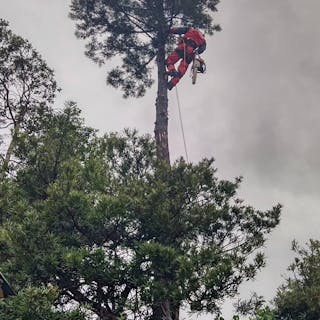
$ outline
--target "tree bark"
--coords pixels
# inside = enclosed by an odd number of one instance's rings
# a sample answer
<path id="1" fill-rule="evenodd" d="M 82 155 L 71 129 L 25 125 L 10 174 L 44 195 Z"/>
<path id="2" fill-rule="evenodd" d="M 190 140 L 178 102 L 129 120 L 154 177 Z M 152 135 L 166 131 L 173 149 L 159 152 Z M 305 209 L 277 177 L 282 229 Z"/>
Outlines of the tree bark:
<path id="1" fill-rule="evenodd" d="M 156 102 L 156 119 L 154 132 L 155 136 L 157 155 L 158 159 L 170 164 L 170 157 L 168 139 L 168 96 L 167 83 L 166 68 L 165 64 L 166 60 L 166 54 L 164 36 L 166 32 L 166 27 L 158 36 L 159 40 L 161 43 L 158 48 L 157 58 L 158 80 L 158 86 Z M 169 299 L 165 299 L 152 306 L 152 313 L 151 320 L 173 320 L 172 315 L 171 307 Z M 159 12 L 163 12 L 163 1 L 156 3 L 159 7 Z M 165 19 L 163 14 L 162 19 L 163 25 L 166 25 Z"/>
<path id="2" fill-rule="evenodd" d="M 8 170 L 9 166 L 14 147 L 15 147 L 17 137 L 19 133 L 21 125 L 21 122 L 17 122 L 15 126 L 14 127 L 12 137 L 9 145 L 5 155 L 3 166 L 5 171 Z"/>
<path id="3" fill-rule="evenodd" d="M 152 309 L 153 309 L 151 320 L 173 320 L 172 316 L 171 307 L 168 299 L 165 300 L 159 303 L 159 305 L 154 305 Z"/>
<path id="4" fill-rule="evenodd" d="M 170 163 L 170 159 L 168 141 L 168 100 L 167 83 L 167 79 L 165 74 L 166 70 L 165 65 L 165 45 L 159 47 L 157 57 L 158 79 L 158 87 L 156 103 L 156 114 L 155 131 L 154 129 L 156 143 L 157 153 L 158 159 Z"/>
<path id="5" fill-rule="evenodd" d="M 153 309 L 153 311 L 151 319 L 154 320 L 179 320 L 180 307 L 179 304 L 175 303 L 171 299 L 171 301 L 168 299 L 164 299 L 158 306 L 154 305 L 152 309 Z"/>

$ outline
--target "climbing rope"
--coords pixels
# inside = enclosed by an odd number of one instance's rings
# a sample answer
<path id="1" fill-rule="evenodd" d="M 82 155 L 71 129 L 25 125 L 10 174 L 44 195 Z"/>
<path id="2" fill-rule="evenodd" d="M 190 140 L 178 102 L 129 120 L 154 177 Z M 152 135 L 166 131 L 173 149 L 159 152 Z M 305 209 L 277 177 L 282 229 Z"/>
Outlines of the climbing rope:
<path id="1" fill-rule="evenodd" d="M 182 118 L 181 112 L 180 101 L 177 86 L 175 87 L 176 91 L 176 95 L 178 107 L 179 113 L 180 125 L 182 133 L 183 140 L 184 144 L 185 155 L 186 157 L 187 163 L 189 162 L 188 157 L 187 147 L 186 142 L 185 136 L 183 123 Z"/>

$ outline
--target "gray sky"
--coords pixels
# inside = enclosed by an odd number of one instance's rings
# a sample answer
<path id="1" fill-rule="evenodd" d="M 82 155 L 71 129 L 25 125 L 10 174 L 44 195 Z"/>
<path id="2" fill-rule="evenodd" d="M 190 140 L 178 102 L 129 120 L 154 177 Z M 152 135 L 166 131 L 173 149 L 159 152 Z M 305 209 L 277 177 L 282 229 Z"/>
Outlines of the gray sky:
<path id="1" fill-rule="evenodd" d="M 208 73 L 199 77 L 198 85 L 192 86 L 190 77 L 186 75 L 178 87 L 190 161 L 198 161 L 204 157 L 215 157 L 220 177 L 229 179 L 242 174 L 244 178 L 240 194 L 247 202 L 260 209 L 267 209 L 280 201 L 284 206 L 281 224 L 271 235 L 266 246 L 267 266 L 258 276 L 256 280 L 243 286 L 242 293 L 246 293 L 254 290 L 270 299 L 281 282 L 291 258 L 290 243 L 294 238 L 303 243 L 312 237 L 319 239 L 320 175 L 320 152 L 318 146 L 320 139 L 320 112 L 318 106 L 320 99 L 320 0 L 221 0 L 216 18 L 224 30 L 208 40 L 208 48 L 203 57 L 207 60 Z M 0 0 L 0 17 L 7 19 L 15 32 L 28 39 L 55 71 L 57 80 L 63 90 L 57 100 L 57 107 L 62 107 L 64 100 L 76 100 L 82 111 L 87 124 L 102 131 L 118 131 L 126 127 L 135 127 L 142 133 L 148 132 L 152 134 L 155 117 L 155 88 L 151 89 L 144 98 L 123 100 L 121 92 L 105 85 L 106 66 L 100 68 L 84 56 L 84 43 L 74 37 L 74 22 L 67 18 L 69 1 L 63 0 Z M 170 102 L 169 113 L 169 138 L 172 160 L 184 154 L 174 89 L 169 95 Z"/>

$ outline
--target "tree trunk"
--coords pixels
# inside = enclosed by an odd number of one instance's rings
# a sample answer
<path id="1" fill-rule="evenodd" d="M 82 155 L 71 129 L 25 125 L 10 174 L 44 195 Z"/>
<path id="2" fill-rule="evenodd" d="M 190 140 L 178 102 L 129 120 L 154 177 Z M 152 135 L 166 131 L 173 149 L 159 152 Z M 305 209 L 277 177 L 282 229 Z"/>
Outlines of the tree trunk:
<path id="1" fill-rule="evenodd" d="M 19 133 L 21 125 L 21 122 L 17 122 L 13 130 L 12 138 L 10 142 L 9 146 L 6 152 L 3 165 L 5 171 L 8 170 L 9 166 L 9 162 L 10 162 L 14 147 L 15 147 L 17 137 Z"/>
<path id="2" fill-rule="evenodd" d="M 179 304 L 173 302 L 175 301 L 170 301 L 167 299 L 163 300 L 158 306 L 154 305 L 152 309 L 153 310 L 151 319 L 154 320 L 179 320 L 180 311 L 180 307 Z"/>
<path id="3" fill-rule="evenodd" d="M 173 320 L 172 316 L 171 307 L 169 302 L 170 301 L 166 299 L 159 304 L 161 305 L 154 305 L 152 308 L 153 310 L 151 319 L 154 320 Z"/>
<path id="4" fill-rule="evenodd" d="M 165 65 L 165 45 L 159 47 L 159 50 L 157 56 L 158 78 L 158 87 L 156 103 L 156 114 L 155 131 L 154 129 L 156 144 L 157 152 L 157 156 L 159 160 L 163 160 L 170 164 L 170 159 L 168 141 L 168 102 L 167 83 L 167 79 L 165 74 L 166 70 Z"/>
<path id="5" fill-rule="evenodd" d="M 166 54 L 165 45 L 166 41 L 163 41 L 165 32 L 161 32 L 158 37 L 162 44 L 159 45 L 158 50 L 157 57 L 158 81 L 158 86 L 156 102 L 156 116 L 155 129 L 154 129 L 157 153 L 158 159 L 170 164 L 170 159 L 168 139 L 168 96 L 167 83 L 166 68 L 165 64 L 166 60 Z M 165 299 L 152 306 L 152 313 L 151 320 L 173 320 L 172 315 L 171 307 L 169 299 Z M 163 12 L 163 2 L 157 2 L 159 12 Z M 162 18 L 163 24 L 166 27 L 166 22 L 163 14 Z"/>

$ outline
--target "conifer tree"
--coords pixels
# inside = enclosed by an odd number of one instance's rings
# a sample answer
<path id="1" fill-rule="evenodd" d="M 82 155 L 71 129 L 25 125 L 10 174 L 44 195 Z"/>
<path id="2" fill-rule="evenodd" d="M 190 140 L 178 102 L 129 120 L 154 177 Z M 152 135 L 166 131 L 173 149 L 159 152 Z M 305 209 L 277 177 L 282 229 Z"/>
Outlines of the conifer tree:
<path id="1" fill-rule="evenodd" d="M 190 24 L 196 28 L 200 28 L 212 35 L 214 30 L 219 30 L 219 26 L 213 24 L 213 19 L 211 13 L 215 11 L 219 0 L 118 0 L 72 0 L 70 17 L 78 22 L 76 34 L 79 38 L 88 40 L 86 47 L 86 55 L 96 62 L 101 65 L 114 56 L 122 57 L 122 63 L 114 69 L 108 72 L 107 83 L 117 88 L 120 87 L 124 92 L 125 97 L 131 96 L 140 97 L 153 83 L 151 62 L 155 59 L 157 68 L 158 92 L 157 90 L 156 108 L 155 136 L 158 158 L 170 162 L 168 143 L 168 101 L 165 70 L 166 46 L 168 39 L 170 27 L 175 24 L 181 25 Z"/>

